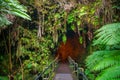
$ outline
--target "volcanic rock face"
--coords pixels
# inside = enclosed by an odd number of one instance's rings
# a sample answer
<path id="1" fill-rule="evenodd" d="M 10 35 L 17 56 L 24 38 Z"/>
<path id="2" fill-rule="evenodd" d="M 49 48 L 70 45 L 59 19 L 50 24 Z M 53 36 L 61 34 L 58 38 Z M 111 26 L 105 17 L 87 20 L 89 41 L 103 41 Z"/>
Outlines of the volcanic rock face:
<path id="1" fill-rule="evenodd" d="M 61 61 L 66 61 L 69 55 L 72 59 L 77 60 L 75 59 L 80 59 L 84 53 L 85 51 L 85 49 L 84 49 L 82 44 L 80 44 L 78 35 L 77 34 L 73 32 L 69 32 L 67 35 L 67 39 L 66 43 L 61 42 L 61 43 L 57 51 L 57 55 Z"/>

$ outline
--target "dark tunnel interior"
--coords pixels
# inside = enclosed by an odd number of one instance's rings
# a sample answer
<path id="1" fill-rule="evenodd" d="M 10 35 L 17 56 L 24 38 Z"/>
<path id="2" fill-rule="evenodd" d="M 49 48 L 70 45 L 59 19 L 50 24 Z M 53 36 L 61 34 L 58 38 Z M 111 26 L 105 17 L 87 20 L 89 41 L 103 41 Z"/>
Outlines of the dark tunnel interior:
<path id="1" fill-rule="evenodd" d="M 85 47 L 84 49 L 83 44 L 80 44 L 79 39 L 79 38 L 78 34 L 73 31 L 74 30 L 70 30 L 68 31 L 67 31 L 66 35 L 67 39 L 66 43 L 62 42 L 60 44 L 57 50 L 57 57 L 61 60 L 59 61 L 63 62 L 67 60 L 69 56 L 73 59 L 75 60 L 80 59 L 82 59 L 82 56 L 85 52 Z"/>

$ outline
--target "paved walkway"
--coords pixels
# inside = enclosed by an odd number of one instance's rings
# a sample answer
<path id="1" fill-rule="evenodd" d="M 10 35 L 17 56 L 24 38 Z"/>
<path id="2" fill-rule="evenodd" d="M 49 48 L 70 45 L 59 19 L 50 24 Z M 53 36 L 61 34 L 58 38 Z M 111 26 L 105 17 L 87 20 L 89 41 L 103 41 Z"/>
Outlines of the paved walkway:
<path id="1" fill-rule="evenodd" d="M 56 71 L 54 72 L 56 72 L 55 76 L 53 80 L 74 80 L 72 76 L 72 73 L 69 67 L 69 64 L 67 63 L 60 63 Z"/>

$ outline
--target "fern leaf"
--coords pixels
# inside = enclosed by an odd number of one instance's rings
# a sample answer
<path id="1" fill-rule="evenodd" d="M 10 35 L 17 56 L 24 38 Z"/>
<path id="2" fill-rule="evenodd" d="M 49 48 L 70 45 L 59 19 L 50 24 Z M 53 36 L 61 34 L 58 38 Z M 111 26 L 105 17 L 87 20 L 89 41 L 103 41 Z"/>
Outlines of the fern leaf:
<path id="1" fill-rule="evenodd" d="M 17 15 L 15 16 L 19 16 L 25 19 L 31 20 L 29 16 L 30 15 L 28 15 L 20 10 L 16 9 L 14 9 L 13 11 L 12 9 L 12 14 Z"/>
<path id="2" fill-rule="evenodd" d="M 97 71 L 102 70 L 106 68 L 111 67 L 111 66 L 120 64 L 120 55 L 116 55 L 114 56 L 112 58 L 112 56 L 105 58 L 94 66 L 92 70 Z"/>
<path id="3" fill-rule="evenodd" d="M 100 44 L 111 45 L 119 44 L 120 42 L 120 32 L 119 34 L 120 28 L 120 23 L 115 23 L 111 24 L 108 24 L 104 26 L 95 32 L 98 34 L 94 37 L 98 39 L 94 41 L 94 45 Z"/>
<path id="4" fill-rule="evenodd" d="M 86 60 L 86 64 L 90 71 L 91 69 L 92 73 L 94 71 L 95 73 L 96 71 L 98 75 L 95 80 L 120 80 L 120 50 L 104 50 L 102 51 L 97 51 L 92 54 L 93 55 L 88 56 Z M 112 23 L 114 24 L 109 24 L 104 26 L 95 32 L 98 34 L 95 37 L 96 40 L 94 40 L 94 45 L 98 45 L 101 44 L 107 47 L 108 46 L 112 48 L 113 49 L 119 49 L 119 46 L 116 46 L 120 44 L 120 23 Z"/>
<path id="5" fill-rule="evenodd" d="M 120 64 L 118 65 L 116 65 L 104 70 L 104 71 L 101 72 L 99 76 L 96 76 L 98 77 L 94 80 L 111 80 L 116 79 L 120 80 Z"/>
<path id="6" fill-rule="evenodd" d="M 113 56 L 117 55 L 115 56 L 119 55 L 120 50 L 104 51 L 106 50 L 102 51 L 97 51 L 95 52 L 91 55 L 87 57 L 86 61 L 86 65 L 89 69 L 93 69 L 93 67 L 103 60 L 112 56 Z"/>

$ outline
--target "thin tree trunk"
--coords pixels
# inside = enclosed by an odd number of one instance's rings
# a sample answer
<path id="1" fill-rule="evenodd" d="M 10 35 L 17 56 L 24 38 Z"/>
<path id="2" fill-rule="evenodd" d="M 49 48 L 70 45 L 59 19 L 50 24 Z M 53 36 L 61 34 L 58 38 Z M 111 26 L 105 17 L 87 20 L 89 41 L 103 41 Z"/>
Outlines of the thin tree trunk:
<path id="1" fill-rule="evenodd" d="M 9 28 L 8 32 L 9 30 L 8 37 L 8 51 L 9 63 L 9 80 L 14 80 L 12 73 L 12 61 L 11 48 L 11 39 L 10 30 L 10 26 Z"/>
<path id="2" fill-rule="evenodd" d="M 41 38 L 42 37 L 42 33 L 41 29 L 42 31 L 41 27 L 42 28 L 40 24 L 39 23 L 38 30 L 38 35 L 37 33 L 38 38 Z"/>

